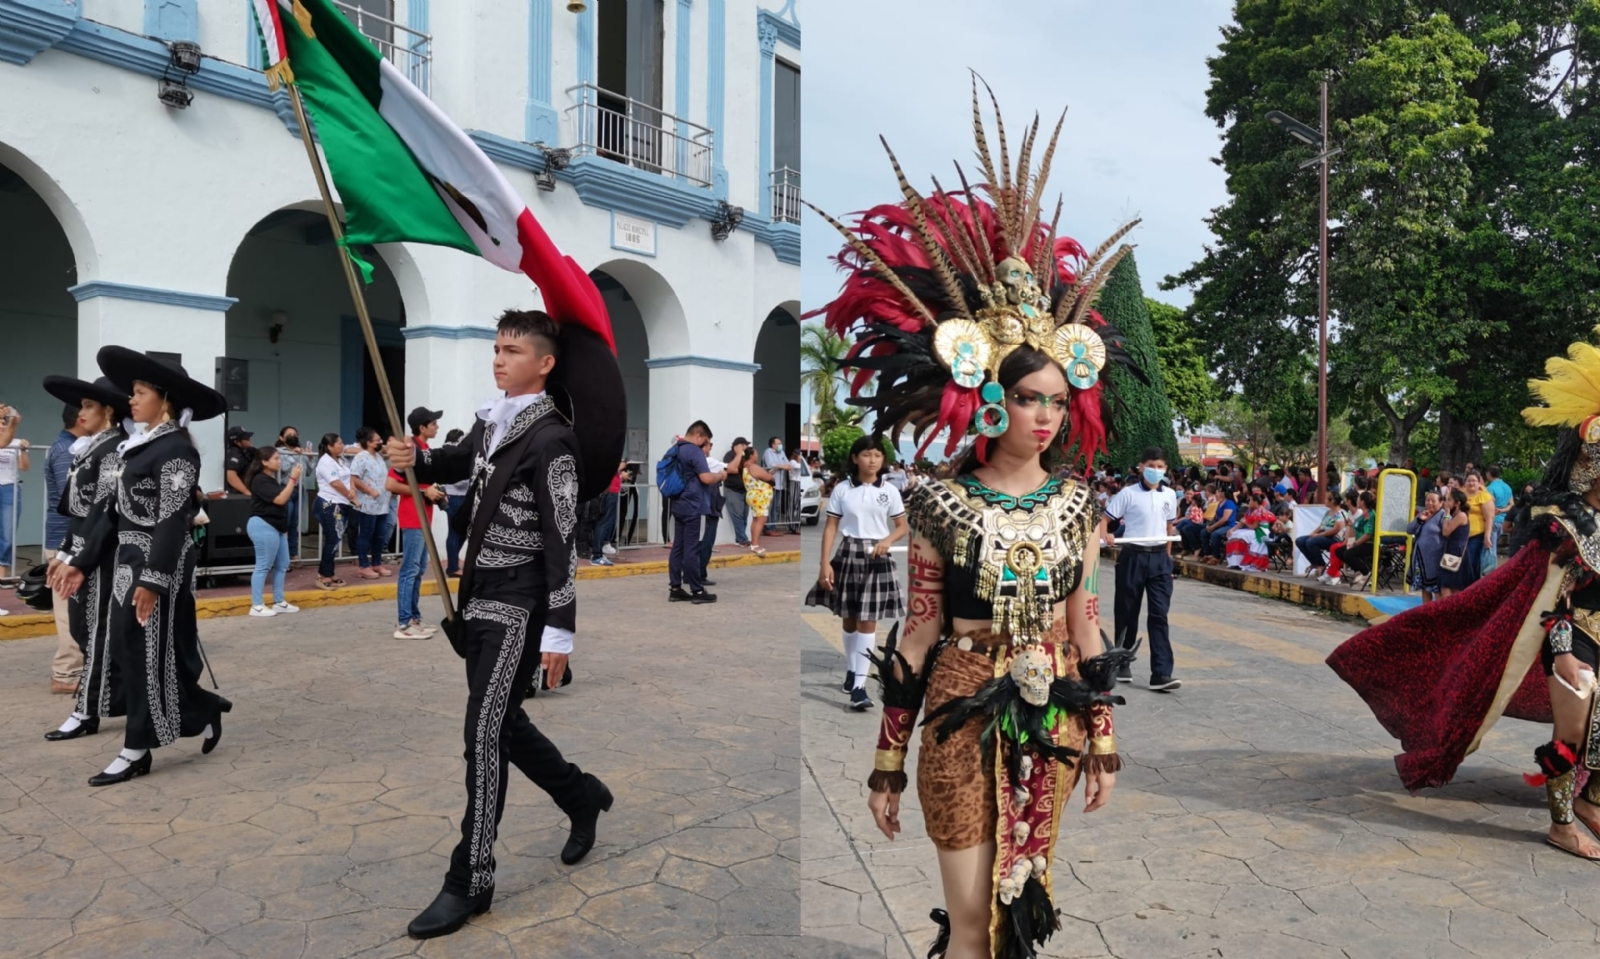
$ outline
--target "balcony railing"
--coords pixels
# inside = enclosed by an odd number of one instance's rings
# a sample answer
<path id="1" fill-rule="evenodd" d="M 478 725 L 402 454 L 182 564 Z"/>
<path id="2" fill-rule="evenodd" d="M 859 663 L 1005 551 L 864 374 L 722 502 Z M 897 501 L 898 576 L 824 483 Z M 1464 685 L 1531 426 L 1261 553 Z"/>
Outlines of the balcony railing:
<path id="1" fill-rule="evenodd" d="M 402 75 L 426 95 L 431 95 L 430 86 L 431 64 L 431 36 L 342 0 L 333 0 L 334 5 L 339 8 L 350 22 L 376 46 L 382 56 L 392 62 Z"/>
<path id="2" fill-rule="evenodd" d="M 801 177 L 800 171 L 784 167 L 771 172 L 772 207 L 772 221 L 799 224 L 801 203 L 800 181 Z"/>
<path id="3" fill-rule="evenodd" d="M 582 84 L 568 89 L 573 104 L 568 110 L 576 142 L 574 154 L 599 156 L 665 176 L 683 179 L 696 186 L 708 187 L 712 184 L 713 131 L 636 100 L 615 94 L 592 84 Z"/>

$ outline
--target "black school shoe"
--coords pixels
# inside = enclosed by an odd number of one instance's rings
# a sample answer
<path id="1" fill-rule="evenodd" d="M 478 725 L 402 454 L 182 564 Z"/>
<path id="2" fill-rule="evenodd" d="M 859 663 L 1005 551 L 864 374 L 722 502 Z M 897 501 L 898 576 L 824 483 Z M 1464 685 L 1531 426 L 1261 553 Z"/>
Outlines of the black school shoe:
<path id="1" fill-rule="evenodd" d="M 407 932 L 412 938 L 427 939 L 448 935 L 460 929 L 470 918 L 489 911 L 493 895 L 493 887 L 475 896 L 467 897 L 454 894 L 446 890 L 441 890 L 432 903 L 408 925 Z"/>
<path id="2" fill-rule="evenodd" d="M 717 595 L 702 590 L 691 595 L 690 600 L 693 604 L 698 605 L 712 603 L 717 602 Z"/>
<path id="3" fill-rule="evenodd" d="M 1165 692 L 1175 690 L 1181 687 L 1181 681 L 1176 679 L 1169 675 L 1157 675 L 1152 676 L 1149 687 L 1152 691 Z"/>
<path id="4" fill-rule="evenodd" d="M 681 587 L 674 587 L 670 589 L 668 598 L 669 602 L 679 602 L 690 601 L 692 598 L 688 592 Z"/>
<path id="5" fill-rule="evenodd" d="M 1124 664 L 1118 668 L 1116 678 L 1119 683 L 1131 683 L 1133 679 L 1130 665 Z"/>
<path id="6" fill-rule="evenodd" d="M 849 706 L 851 710 L 859 712 L 872 708 L 875 704 L 864 688 L 855 688 L 851 690 L 851 698 Z"/>
<path id="7" fill-rule="evenodd" d="M 852 671 L 847 671 L 841 687 L 842 691 L 847 692 L 851 692 L 855 687 L 854 680 L 856 674 Z"/>

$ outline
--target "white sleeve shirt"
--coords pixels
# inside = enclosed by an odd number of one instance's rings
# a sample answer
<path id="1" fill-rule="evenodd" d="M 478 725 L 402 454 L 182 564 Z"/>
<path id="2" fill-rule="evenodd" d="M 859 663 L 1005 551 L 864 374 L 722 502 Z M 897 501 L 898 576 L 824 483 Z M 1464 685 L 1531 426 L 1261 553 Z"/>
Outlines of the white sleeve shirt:
<path id="1" fill-rule="evenodd" d="M 1122 539 L 1146 539 L 1163 538 L 1169 535 L 1167 525 L 1177 520 L 1177 497 L 1175 491 L 1165 486 L 1149 489 L 1141 482 L 1123 488 L 1106 504 L 1105 511 L 1110 518 L 1121 521 L 1124 526 Z"/>

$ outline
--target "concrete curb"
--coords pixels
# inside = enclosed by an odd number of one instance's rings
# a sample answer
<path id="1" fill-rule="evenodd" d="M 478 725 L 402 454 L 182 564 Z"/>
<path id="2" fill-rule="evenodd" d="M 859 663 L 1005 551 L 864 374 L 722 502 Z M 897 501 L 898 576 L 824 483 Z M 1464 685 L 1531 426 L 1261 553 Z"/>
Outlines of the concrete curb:
<path id="1" fill-rule="evenodd" d="M 1368 595 L 1324 585 L 1316 581 L 1299 578 L 1289 579 L 1204 564 L 1196 561 L 1174 558 L 1175 575 L 1269 598 L 1325 610 L 1342 615 L 1372 620 L 1382 614 L 1370 604 Z M 1102 549 L 1102 554 L 1115 563 L 1117 548 Z"/>
<path id="2" fill-rule="evenodd" d="M 398 585 L 391 582 L 372 585 L 351 585 L 332 590 L 319 589 L 291 591 L 286 594 L 287 601 L 303 609 L 348 605 L 395 599 Z M 0 641 L 40 637 L 54 634 L 56 627 L 52 614 L 39 613 L 25 615 L 13 614 L 0 618 Z M 603 579 L 668 573 L 668 561 L 661 560 L 610 566 L 581 566 L 577 573 L 578 580 Z M 801 555 L 799 550 L 769 552 L 764 558 L 749 554 L 713 556 L 709 565 L 713 568 L 726 568 L 798 563 Z M 196 616 L 200 619 L 247 615 L 251 604 L 249 595 L 202 598 L 197 601 Z M 421 595 L 435 595 L 438 589 L 430 577 L 421 584 Z"/>

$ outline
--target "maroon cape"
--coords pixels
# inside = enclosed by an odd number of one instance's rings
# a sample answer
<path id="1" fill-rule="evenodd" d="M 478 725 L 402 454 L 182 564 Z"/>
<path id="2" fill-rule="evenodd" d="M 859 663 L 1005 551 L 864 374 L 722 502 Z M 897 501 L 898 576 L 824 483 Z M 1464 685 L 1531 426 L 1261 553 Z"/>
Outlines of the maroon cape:
<path id="1" fill-rule="evenodd" d="M 1382 726 L 1401 743 L 1403 752 L 1394 759 L 1402 782 L 1409 791 L 1449 783 L 1491 707 L 1506 670 L 1512 647 L 1528 615 L 1543 612 L 1532 608 L 1549 572 L 1550 551 L 1536 542 L 1525 546 L 1514 558 L 1463 592 L 1408 610 L 1345 641 L 1326 659 L 1329 666 L 1365 700 Z M 1552 722 L 1547 683 L 1536 659 L 1507 705 L 1503 715 L 1545 723 Z"/>

